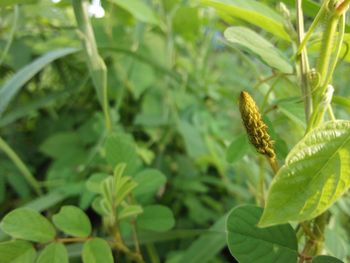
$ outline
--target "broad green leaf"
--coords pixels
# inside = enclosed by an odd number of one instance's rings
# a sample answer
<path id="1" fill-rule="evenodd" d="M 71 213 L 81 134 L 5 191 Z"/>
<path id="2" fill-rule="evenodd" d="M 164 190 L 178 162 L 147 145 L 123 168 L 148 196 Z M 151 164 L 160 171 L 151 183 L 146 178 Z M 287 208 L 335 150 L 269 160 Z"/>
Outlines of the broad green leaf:
<path id="1" fill-rule="evenodd" d="M 136 175 L 134 179 L 138 184 L 137 188 L 133 192 L 135 196 L 140 196 L 154 194 L 165 184 L 166 180 L 166 176 L 159 171 L 154 169 L 146 169 Z"/>
<path id="2" fill-rule="evenodd" d="M 290 38 L 283 26 L 282 18 L 275 12 L 271 9 L 265 5 L 254 0 L 201 0 L 202 4 L 213 7 L 218 11 L 231 16 L 241 19 L 245 21 L 261 28 L 275 35 L 284 40 L 290 41 Z"/>
<path id="3" fill-rule="evenodd" d="M 56 227 L 65 233 L 72 236 L 77 237 L 86 237 L 90 235 L 91 231 L 91 224 L 89 219 L 85 213 L 80 208 L 73 206 L 63 206 L 58 213 L 53 216 L 52 219 Z"/>
<path id="4" fill-rule="evenodd" d="M 313 258 L 312 263 L 344 263 L 344 262 L 334 257 L 322 255 L 323 256 L 318 256 Z"/>
<path id="5" fill-rule="evenodd" d="M 125 207 L 118 213 L 118 220 L 121 220 L 130 217 L 135 216 L 143 212 L 143 210 L 141 206 L 137 205 L 129 205 Z"/>
<path id="6" fill-rule="evenodd" d="M 227 150 L 226 156 L 226 160 L 231 163 L 233 163 L 240 159 L 248 152 L 249 148 L 249 143 L 246 134 L 241 134 L 234 139 L 230 145 Z"/>
<path id="7" fill-rule="evenodd" d="M 226 226 L 228 247 L 232 255 L 241 263 L 270 263 L 274 262 L 293 263 L 297 263 L 298 253 L 298 246 L 295 233 L 292 227 L 288 224 L 263 228 L 258 228 L 257 224 L 262 213 L 263 209 L 255 206 L 245 205 L 233 209 L 228 216 Z"/>
<path id="8" fill-rule="evenodd" d="M 340 197 L 347 191 L 350 185 L 350 121 L 339 120 L 326 122 L 310 132 L 293 148 L 287 157 L 285 164 L 279 171 L 275 177 L 269 189 L 266 206 L 262 217 L 259 223 L 261 227 L 277 224 L 285 223 L 289 221 L 300 221 L 309 220 L 317 216 L 326 210 Z"/>
<path id="9" fill-rule="evenodd" d="M 221 217 L 208 231 L 204 233 L 192 243 L 181 258 L 181 262 L 201 263 L 212 262 L 217 254 L 226 246 L 225 224 L 226 220 L 226 216 Z"/>
<path id="10" fill-rule="evenodd" d="M 118 5 L 132 14 L 134 17 L 143 22 L 153 24 L 158 24 L 159 22 L 152 9 L 147 5 L 145 1 L 139 0 L 109 0 L 112 2 Z"/>
<path id="11" fill-rule="evenodd" d="M 103 173 L 96 173 L 92 175 L 91 175 L 87 181 L 86 184 L 86 186 L 88 190 L 94 193 L 101 193 L 101 183 L 110 175 Z"/>
<path id="12" fill-rule="evenodd" d="M 40 151 L 53 158 L 57 159 L 65 155 L 67 151 L 67 149 L 76 148 L 81 148 L 81 142 L 79 136 L 80 135 L 75 132 L 66 132 L 62 133 L 57 133 L 51 136 L 44 141 L 40 146 Z"/>
<path id="13" fill-rule="evenodd" d="M 53 240 L 56 233 L 54 228 L 50 222 L 46 218 L 36 211 L 29 208 L 17 208 L 6 215 L 2 220 L 0 226 L 3 231 L 7 234 L 15 238 L 27 240 L 41 243 L 45 243 Z"/>
<path id="14" fill-rule="evenodd" d="M 155 81 L 155 76 L 153 68 L 150 65 L 136 61 L 134 62 L 133 62 L 131 71 L 128 80 L 130 83 L 130 88 L 136 100 L 139 99 L 146 89 L 152 86 Z"/>
<path id="15" fill-rule="evenodd" d="M 33 4 L 39 1 L 37 0 L 1 0 L 0 3 L 0 7 L 9 6 L 11 6 L 19 4 Z"/>
<path id="16" fill-rule="evenodd" d="M 45 54 L 34 61 L 20 70 L 0 88 L 0 117 L 10 102 L 23 86 L 28 81 L 37 73 L 43 68 L 49 64 L 53 61 L 57 59 L 79 51 L 79 49 L 73 48 L 63 48 L 58 50 L 52 51 Z"/>
<path id="17" fill-rule="evenodd" d="M 139 227 L 146 230 L 150 230 L 158 232 L 166 231 L 171 229 L 175 224 L 175 220 L 172 211 L 167 207 L 160 205 L 152 205 L 144 207 L 144 211 L 137 219 L 137 223 Z"/>
<path id="18" fill-rule="evenodd" d="M 121 163 L 127 164 L 125 173 L 131 175 L 137 170 L 140 164 L 140 161 L 136 153 L 136 149 L 134 144 L 125 136 L 121 135 L 112 135 L 107 138 L 105 146 L 106 152 L 106 157 L 108 162 L 114 167 Z"/>
<path id="19" fill-rule="evenodd" d="M 43 249 L 36 262 L 37 263 L 68 263 L 68 256 L 67 251 L 65 247 L 62 243 L 51 243 Z"/>
<path id="20" fill-rule="evenodd" d="M 110 247 L 108 243 L 104 240 L 100 238 L 94 238 L 84 243 L 82 254 L 83 263 L 101 263 L 99 262 L 108 263 L 112 263 L 114 262 L 112 252 Z"/>
<path id="21" fill-rule="evenodd" d="M 270 66 L 284 73 L 293 73 L 293 68 L 290 64 L 274 46 L 269 41 L 265 39 L 255 32 L 245 27 L 238 27 L 231 27 L 225 30 L 224 35 L 226 39 L 230 42 L 239 44 L 248 49 L 252 52 L 256 54 L 266 63 Z"/>
<path id="22" fill-rule="evenodd" d="M 13 241 L 4 242 L 0 243 L 0 262 L 5 263 L 33 263 L 36 257 L 36 252 L 31 243 L 21 240 L 11 240 Z"/>

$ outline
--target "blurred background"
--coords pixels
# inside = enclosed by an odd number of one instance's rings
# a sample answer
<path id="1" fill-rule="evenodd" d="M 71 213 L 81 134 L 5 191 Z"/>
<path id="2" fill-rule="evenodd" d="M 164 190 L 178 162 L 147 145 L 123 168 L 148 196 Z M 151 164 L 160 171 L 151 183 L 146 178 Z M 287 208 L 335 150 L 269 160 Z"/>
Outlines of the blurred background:
<path id="1" fill-rule="evenodd" d="M 175 231 L 166 236 L 153 236 L 149 249 L 156 249 L 160 262 L 174 263 L 179 262 L 234 262 L 226 247 L 226 238 L 224 232 L 225 214 L 234 206 L 245 203 L 255 203 L 260 173 L 266 173 L 269 182 L 271 172 L 263 157 L 259 157 L 247 141 L 238 111 L 238 95 L 243 90 L 249 91 L 261 107 L 275 144 L 278 160 L 283 161 L 288 152 L 304 133 L 305 121 L 303 105 L 295 76 L 278 74 L 259 58 L 240 46 L 227 43 L 222 34 L 228 26 L 247 26 L 276 45 L 284 57 L 292 61 L 293 45 L 249 23 L 249 18 L 242 19 L 227 12 L 209 7 L 208 1 L 154 0 L 112 0 L 106 1 L 92 0 L 89 4 L 89 13 L 99 53 L 107 68 L 108 101 L 113 131 L 124 135 L 135 144 L 138 162 L 144 167 L 157 168 L 167 177 L 167 184 L 157 193 L 156 202 L 170 207 L 176 219 Z M 0 150 L 0 218 L 10 210 L 28 203 L 40 210 L 55 210 L 61 203 L 72 203 L 85 209 L 98 227 L 99 219 L 89 207 L 92 198 L 78 185 L 94 172 L 107 169 L 102 146 L 106 131 L 103 113 L 86 62 L 86 56 L 82 49 L 83 36 L 78 28 L 71 1 L 65 0 L 4 0 L 0 4 L 0 136 L 23 161 L 45 190 L 45 198 L 38 199 L 16 165 Z M 348 230 L 337 225 L 338 231 L 329 231 L 327 249 L 338 258 L 349 256 Z M 344 60 L 337 69 L 335 85 L 344 88 L 336 90 L 336 95 L 348 95 L 349 64 Z M 349 197 L 334 208 L 343 224 L 349 223 L 350 214 Z M 282 20 L 284 14 L 279 7 L 279 1 L 259 1 L 259 8 L 272 12 Z M 348 117 L 349 102 L 339 101 L 341 106 L 336 113 L 338 117 Z M 250 9 L 251 1 L 219 1 Z M 317 12 L 317 2 L 306 9 L 306 22 Z M 285 1 L 294 21 L 294 1 Z M 28 80 L 14 75 L 25 68 Z M 4 89 L 9 86 L 18 87 L 15 95 Z"/>

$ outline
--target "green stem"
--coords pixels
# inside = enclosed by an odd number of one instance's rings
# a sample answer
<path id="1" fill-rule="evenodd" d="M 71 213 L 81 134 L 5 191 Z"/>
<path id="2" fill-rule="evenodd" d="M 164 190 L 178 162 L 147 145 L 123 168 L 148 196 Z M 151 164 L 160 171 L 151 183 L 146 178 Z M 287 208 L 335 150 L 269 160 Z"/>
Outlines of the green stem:
<path id="1" fill-rule="evenodd" d="M 333 11 L 329 20 L 325 28 L 322 41 L 319 58 L 317 65 L 317 71 L 320 75 L 320 83 L 319 87 L 315 91 L 313 97 L 313 101 L 315 105 L 315 108 L 311 116 L 310 120 L 308 124 L 307 131 L 308 132 L 313 128 L 317 126 L 322 120 L 324 114 L 328 107 L 323 107 L 325 106 L 321 104 L 324 98 L 325 91 L 326 93 L 328 86 L 332 76 L 329 74 L 332 55 L 333 50 L 334 46 L 334 39 L 336 35 L 338 23 L 340 18 L 338 14 Z M 331 65 L 331 69 L 334 67 Z"/>
<path id="2" fill-rule="evenodd" d="M 302 51 L 306 45 L 307 42 L 316 28 L 320 22 L 320 20 L 324 17 L 327 10 L 326 8 L 327 4 L 328 1 L 324 1 L 324 2 L 316 16 L 311 25 L 308 31 L 303 38 L 302 41 L 299 46 L 297 51 L 297 55 L 301 54 Z M 300 8 L 298 5 L 297 9 L 297 13 Z"/>
<path id="3" fill-rule="evenodd" d="M 98 52 L 97 46 L 91 22 L 88 15 L 88 2 L 85 0 L 73 0 L 73 7 L 77 23 L 79 27 L 80 32 L 84 49 L 87 60 L 87 64 L 100 102 L 102 107 L 105 119 L 106 127 L 109 132 L 112 130 L 109 108 L 107 88 L 107 69 L 105 64 L 103 60 L 100 56 Z"/>
<path id="4" fill-rule="evenodd" d="M 302 0 L 296 0 L 297 20 L 297 24 L 298 42 L 297 42 L 299 49 L 297 54 L 299 63 L 300 73 L 301 87 L 302 93 L 304 100 L 304 108 L 306 120 L 308 122 L 310 115 L 312 111 L 312 101 L 310 87 L 308 83 L 307 76 L 309 69 L 309 65 L 306 47 L 305 45 L 308 38 L 309 37 L 305 37 L 304 28 L 304 23 L 302 5 Z M 310 36 L 314 29 L 311 28 L 308 33 Z M 318 21 L 315 19 L 317 26 Z M 322 14 L 323 8 L 322 10 L 319 14 Z"/>
<path id="5" fill-rule="evenodd" d="M 339 27 L 337 39 L 336 44 L 335 54 L 331 64 L 330 67 L 329 71 L 326 78 L 326 83 L 330 83 L 337 64 L 339 59 L 343 42 L 344 38 L 346 21 L 346 15 L 344 14 L 340 16 L 339 21 Z"/>
<path id="6" fill-rule="evenodd" d="M 320 75 L 320 89 L 317 91 L 316 89 L 314 100 L 318 102 L 320 98 L 325 91 L 329 82 L 329 75 L 328 77 L 329 67 L 330 63 L 334 45 L 334 38 L 336 34 L 339 20 L 339 16 L 333 15 L 330 19 L 326 26 L 324 33 L 318 62 L 316 67 L 317 71 Z"/>
<path id="7" fill-rule="evenodd" d="M 257 203 L 262 207 L 265 207 L 265 166 L 265 158 L 262 156 L 260 156 L 259 161 L 259 180 L 257 192 L 256 199 Z"/>
<path id="8" fill-rule="evenodd" d="M 39 183 L 35 178 L 27 167 L 24 163 L 11 147 L 0 137 L 0 149 L 5 152 L 5 153 L 13 162 L 17 167 L 18 169 L 22 174 L 28 183 L 39 196 L 42 195 L 42 191 Z"/>
<path id="9" fill-rule="evenodd" d="M 161 262 L 157 253 L 156 249 L 153 244 L 154 243 L 149 243 L 145 245 L 147 246 L 146 247 L 151 263 L 159 263 Z"/>

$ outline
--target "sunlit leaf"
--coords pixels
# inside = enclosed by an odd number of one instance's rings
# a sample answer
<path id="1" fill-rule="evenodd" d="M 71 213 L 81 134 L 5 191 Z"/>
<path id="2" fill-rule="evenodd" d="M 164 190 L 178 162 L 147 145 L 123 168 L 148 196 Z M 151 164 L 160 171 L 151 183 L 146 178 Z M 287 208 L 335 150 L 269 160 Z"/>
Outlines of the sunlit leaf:
<path id="1" fill-rule="evenodd" d="M 143 229 L 161 232 L 169 230 L 174 226 L 175 222 L 175 220 L 172 211 L 168 208 L 164 206 L 160 205 L 149 205 L 151 206 L 144 207 L 144 210 L 142 214 L 138 216 L 137 221 L 139 227 Z"/>
<path id="2" fill-rule="evenodd" d="M 112 263 L 114 262 L 112 252 L 108 242 L 100 238 L 95 238 L 90 240 L 89 240 L 84 243 L 82 254 L 83 263 L 96 263 L 101 262 L 108 263 Z"/>
<path id="3" fill-rule="evenodd" d="M 91 224 L 89 219 L 85 213 L 79 208 L 74 206 L 63 206 L 57 214 L 53 216 L 52 220 L 57 228 L 61 230 L 65 233 L 72 236 L 79 237 L 86 237 L 90 235 L 91 231 Z"/>
<path id="4" fill-rule="evenodd" d="M 293 67 L 289 63 L 275 47 L 269 41 L 265 39 L 261 36 L 253 31 L 245 27 L 240 27 L 231 27 L 225 30 L 224 35 L 226 39 L 230 42 L 239 44 L 248 49 L 259 56 L 266 63 L 270 66 L 281 71 L 285 73 L 293 73 Z"/>
<path id="5" fill-rule="evenodd" d="M 289 36 L 284 29 L 281 16 L 267 6 L 263 4 L 258 1 L 250 0 L 200 0 L 205 5 L 213 7 L 220 12 L 227 14 L 245 21 L 261 28 L 285 40 L 290 40 Z"/>
<path id="6" fill-rule="evenodd" d="M 6 215 L 2 220 L 0 226 L 3 231 L 7 234 L 13 237 L 37 242 L 44 243 L 48 242 L 54 239 L 56 233 L 54 228 L 50 222 L 46 218 L 36 211 L 29 208 L 17 208 Z"/>
<path id="7" fill-rule="evenodd" d="M 289 221 L 302 221 L 311 219 L 319 215 L 327 209 L 344 193 L 349 189 L 350 183 L 350 122 L 339 120 L 327 122 L 307 134 L 291 151 L 287 157 L 285 164 L 279 171 L 272 183 L 269 191 L 265 210 L 259 224 L 261 226 L 267 226 L 277 224 L 285 223 Z"/>
<path id="8" fill-rule="evenodd" d="M 68 255 L 67 251 L 65 247 L 62 243 L 51 243 L 43 249 L 37 260 L 37 263 L 68 263 Z"/>
<path id="9" fill-rule="evenodd" d="M 0 243 L 0 262 L 9 263 L 33 263 L 36 256 L 36 252 L 32 244 L 26 241 L 20 240 L 11 240 L 13 241 L 4 242 Z"/>

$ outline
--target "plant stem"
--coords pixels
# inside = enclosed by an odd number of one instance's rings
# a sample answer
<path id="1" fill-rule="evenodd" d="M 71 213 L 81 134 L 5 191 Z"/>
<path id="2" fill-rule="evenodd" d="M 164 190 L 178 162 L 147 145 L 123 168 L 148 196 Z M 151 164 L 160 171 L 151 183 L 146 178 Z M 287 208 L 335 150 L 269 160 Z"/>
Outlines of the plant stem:
<path id="1" fill-rule="evenodd" d="M 154 243 L 150 243 L 146 244 L 146 246 L 147 250 L 151 263 L 159 263 L 161 262 L 159 258 L 156 250 L 153 244 Z"/>
<path id="2" fill-rule="evenodd" d="M 257 203 L 262 207 L 265 207 L 265 170 L 264 168 L 265 160 L 263 156 L 260 156 L 259 161 L 259 181 L 256 198 Z"/>
<path id="3" fill-rule="evenodd" d="M 73 0 L 73 7 L 77 23 L 79 27 L 83 45 L 85 52 L 87 63 L 100 103 L 102 107 L 105 119 L 106 127 L 109 132 L 112 130 L 109 108 L 108 96 L 107 89 L 107 69 L 105 64 L 103 60 L 99 55 L 95 38 L 93 30 L 88 14 L 88 2 L 85 0 Z"/>
<path id="4" fill-rule="evenodd" d="M 300 71 L 301 87 L 303 97 L 304 101 L 304 108 L 306 120 L 307 121 L 309 120 L 312 109 L 312 100 L 310 88 L 309 83 L 308 85 L 307 75 L 309 71 L 309 65 L 306 47 L 305 44 L 302 47 L 301 44 L 303 42 L 305 33 L 304 32 L 304 24 L 302 4 L 302 0 L 296 0 L 297 23 L 298 47 L 301 47 L 300 54 L 297 54 L 298 58 Z"/>
<path id="5" fill-rule="evenodd" d="M 55 239 L 56 242 L 67 243 L 83 242 L 87 241 L 88 240 L 92 239 L 92 237 L 81 238 L 79 237 L 73 237 L 69 238 L 59 238 Z"/>
<path id="6" fill-rule="evenodd" d="M 322 121 L 324 113 L 327 110 L 328 104 L 326 108 L 322 103 L 323 98 L 324 100 L 324 95 L 327 90 L 330 81 L 332 76 L 329 74 L 330 70 L 331 59 L 332 54 L 334 46 L 334 39 L 336 35 L 338 23 L 340 17 L 337 13 L 333 11 L 329 20 L 326 24 L 325 30 L 323 34 L 322 42 L 320 51 L 319 58 L 317 65 L 317 71 L 320 75 L 320 84 L 313 94 L 313 102 L 315 103 L 315 107 L 308 124 L 307 131 L 308 132 L 315 127 Z M 334 67 L 334 61 L 331 68 L 332 70 Z"/>
<path id="7" fill-rule="evenodd" d="M 24 163 L 12 148 L 0 137 L 0 149 L 5 152 L 5 153 L 13 162 L 16 165 L 18 169 L 22 174 L 28 183 L 39 196 L 42 195 L 42 191 L 39 183 Z"/>
<path id="8" fill-rule="evenodd" d="M 326 89 L 330 79 L 328 75 L 330 63 L 334 45 L 334 38 L 336 34 L 339 17 L 334 15 L 333 14 L 326 26 L 323 37 L 319 59 L 317 65 L 317 71 L 320 75 L 320 89 L 315 91 L 314 100 L 318 103 L 322 97 L 322 96 Z"/>
<path id="9" fill-rule="evenodd" d="M 141 255 L 142 254 L 132 252 L 124 243 L 121 236 L 118 228 L 114 225 L 110 227 L 111 233 L 113 236 L 114 241 L 112 244 L 116 249 L 124 253 L 125 254 L 130 258 L 136 262 L 140 263 L 144 263 L 144 261 Z"/>
<path id="10" fill-rule="evenodd" d="M 279 169 L 279 168 L 276 158 L 267 158 L 272 169 L 275 175 L 276 175 Z"/>

